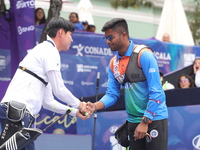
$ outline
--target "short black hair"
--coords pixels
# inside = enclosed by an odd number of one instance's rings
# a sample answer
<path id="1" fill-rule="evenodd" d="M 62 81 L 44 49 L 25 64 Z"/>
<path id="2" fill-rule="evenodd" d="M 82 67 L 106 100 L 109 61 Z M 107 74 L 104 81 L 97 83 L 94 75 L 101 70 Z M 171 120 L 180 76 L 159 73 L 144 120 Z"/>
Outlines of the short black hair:
<path id="1" fill-rule="evenodd" d="M 161 75 L 163 78 L 163 74 L 161 70 L 159 70 L 160 77 Z"/>
<path id="2" fill-rule="evenodd" d="M 74 27 L 73 23 L 72 23 L 69 21 L 61 17 L 53 17 L 50 21 L 47 26 L 47 35 L 48 35 L 52 38 L 54 38 L 55 37 L 58 30 L 61 29 L 62 29 L 66 32 L 71 31 L 69 32 L 73 32 L 74 31 Z"/>
<path id="3" fill-rule="evenodd" d="M 104 32 L 108 29 L 112 29 L 120 33 L 121 32 L 126 32 L 129 38 L 128 25 L 126 21 L 124 18 L 115 18 L 113 19 L 112 19 L 104 24 L 104 25 L 101 31 Z"/>
<path id="4" fill-rule="evenodd" d="M 96 26 L 94 25 L 88 25 L 87 29 L 89 30 L 91 28 L 96 28 Z"/>

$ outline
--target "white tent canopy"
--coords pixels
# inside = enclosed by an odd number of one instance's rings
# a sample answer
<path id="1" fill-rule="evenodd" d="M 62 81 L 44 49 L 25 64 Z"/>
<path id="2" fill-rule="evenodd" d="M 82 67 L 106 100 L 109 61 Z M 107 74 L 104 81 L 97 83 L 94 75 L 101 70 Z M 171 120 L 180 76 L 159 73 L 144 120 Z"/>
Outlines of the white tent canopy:
<path id="1" fill-rule="evenodd" d="M 93 17 L 91 11 L 93 7 L 90 1 L 91 0 L 80 0 L 77 6 L 78 10 L 79 10 L 78 15 L 79 13 L 79 20 L 82 21 L 88 21 L 89 24 L 93 24 L 94 26 L 94 22 Z"/>
<path id="2" fill-rule="evenodd" d="M 157 33 L 156 38 L 157 39 L 162 41 L 162 37 L 164 33 L 168 33 L 170 36 L 170 41 L 173 43 L 193 46 L 194 44 L 194 42 L 191 31 L 188 24 L 184 9 L 183 8 L 181 0 L 165 0 L 162 12 L 158 29 Z"/>

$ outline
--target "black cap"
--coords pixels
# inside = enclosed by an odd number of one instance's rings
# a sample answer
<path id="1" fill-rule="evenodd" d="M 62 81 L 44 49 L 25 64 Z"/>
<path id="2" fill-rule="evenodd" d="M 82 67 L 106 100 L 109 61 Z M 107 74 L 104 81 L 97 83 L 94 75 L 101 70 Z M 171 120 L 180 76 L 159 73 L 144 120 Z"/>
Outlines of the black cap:
<path id="1" fill-rule="evenodd" d="M 82 24 L 88 25 L 88 21 L 82 21 Z"/>
<path id="2" fill-rule="evenodd" d="M 160 76 L 163 76 L 162 70 L 161 72 L 159 69 Z"/>
<path id="3" fill-rule="evenodd" d="M 126 24 L 127 24 L 125 19 L 123 18 L 116 18 L 112 19 L 104 24 L 104 25 L 101 31 L 103 32 L 108 29 L 113 27 L 115 25 L 122 22 Z"/>

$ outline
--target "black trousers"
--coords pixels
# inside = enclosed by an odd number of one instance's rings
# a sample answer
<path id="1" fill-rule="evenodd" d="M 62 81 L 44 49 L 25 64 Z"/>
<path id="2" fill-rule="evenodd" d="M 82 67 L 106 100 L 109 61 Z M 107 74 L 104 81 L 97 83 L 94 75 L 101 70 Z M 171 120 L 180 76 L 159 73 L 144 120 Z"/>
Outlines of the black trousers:
<path id="1" fill-rule="evenodd" d="M 164 119 L 164 120 L 153 121 L 152 123 L 148 125 L 148 133 L 152 136 L 152 140 L 151 142 L 147 142 L 145 136 L 143 139 L 137 140 L 135 142 L 133 135 L 134 137 L 134 132 L 136 128 L 138 125 L 138 123 L 132 123 L 128 122 L 128 133 L 130 141 L 129 142 L 130 146 L 130 150 L 167 150 L 168 140 L 168 119 Z"/>
<path id="2" fill-rule="evenodd" d="M 6 115 L 7 111 L 6 113 L 7 109 L 7 105 L 6 105 L 2 103 L 0 103 L 0 134 L 2 131 L 3 126 L 4 128 L 4 124 L 7 118 Z M 30 114 L 29 113 L 25 113 L 24 118 L 22 120 L 24 127 L 28 127 L 28 126 L 30 122 L 34 122 L 35 121 L 34 117 Z M 22 150 L 35 150 L 34 142 L 31 142 L 31 143 L 27 145 L 27 146 L 21 149 Z"/>

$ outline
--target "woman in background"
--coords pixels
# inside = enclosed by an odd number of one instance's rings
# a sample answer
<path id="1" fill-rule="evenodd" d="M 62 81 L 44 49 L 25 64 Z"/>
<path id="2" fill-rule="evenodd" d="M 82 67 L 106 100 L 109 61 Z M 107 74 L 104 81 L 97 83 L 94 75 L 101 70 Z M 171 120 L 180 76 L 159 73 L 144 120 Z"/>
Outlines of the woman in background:
<path id="1" fill-rule="evenodd" d="M 84 31 L 84 24 L 83 26 L 82 22 L 79 21 L 79 17 L 77 13 L 73 12 L 71 12 L 69 16 L 69 21 L 73 23 L 74 25 L 76 30 L 80 30 Z"/>
<path id="2" fill-rule="evenodd" d="M 42 8 L 37 8 L 35 11 L 35 24 L 38 25 L 45 24 L 46 23 L 46 19 L 44 11 Z"/>
<path id="3" fill-rule="evenodd" d="M 195 82 L 196 79 L 196 75 L 198 70 L 200 70 L 200 58 L 196 58 L 193 63 L 192 69 L 189 75 L 190 75 Z M 196 87 L 198 87 L 196 83 L 196 81 L 194 85 Z"/>
<path id="4" fill-rule="evenodd" d="M 178 79 L 177 83 L 177 87 L 183 89 L 187 88 L 196 87 L 194 85 L 194 81 L 190 76 L 186 74 L 184 74 L 180 75 L 180 77 Z"/>

